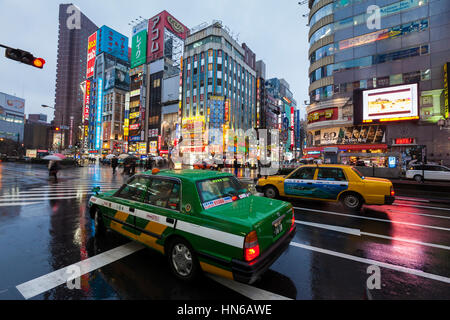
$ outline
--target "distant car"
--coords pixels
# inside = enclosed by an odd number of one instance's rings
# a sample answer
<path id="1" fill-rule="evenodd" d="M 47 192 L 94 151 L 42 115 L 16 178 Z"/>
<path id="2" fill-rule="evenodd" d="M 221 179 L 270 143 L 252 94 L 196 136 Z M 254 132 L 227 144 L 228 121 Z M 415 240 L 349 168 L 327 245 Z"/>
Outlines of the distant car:
<path id="1" fill-rule="evenodd" d="M 284 197 L 325 201 L 334 202 L 340 201 L 344 206 L 352 210 L 359 210 L 364 203 L 370 205 L 377 205 L 392 204 L 395 199 L 395 195 L 392 182 L 386 179 L 365 177 L 360 174 L 354 167 L 345 165 L 335 165 L 327 164 L 325 165 L 305 165 L 298 168 L 285 176 L 272 176 L 259 179 L 256 186 L 256 190 L 263 193 L 266 197 L 271 198 Z"/>
<path id="2" fill-rule="evenodd" d="M 202 161 L 198 161 L 193 164 L 193 168 L 196 169 L 202 169 L 213 170 L 217 169 L 217 164 L 216 164 L 212 161 L 208 161 L 204 160 Z"/>
<path id="3" fill-rule="evenodd" d="M 174 171 L 153 169 L 154 170 L 133 176 L 118 190 L 110 191 L 92 196 L 89 201 L 90 215 L 94 221 L 96 237 L 103 234 L 106 228 L 113 230 L 131 239 L 139 242 L 166 255 L 172 272 L 181 280 L 193 280 L 200 271 L 247 283 L 253 283 L 270 267 L 287 248 L 296 231 L 293 208 L 290 203 L 252 195 L 233 174 L 199 170 L 178 170 Z M 93 190 L 99 192 L 98 187 Z"/>
<path id="4" fill-rule="evenodd" d="M 450 168 L 443 166 L 439 165 L 425 164 L 426 165 L 420 164 L 414 164 L 407 167 L 406 174 L 406 178 L 413 179 L 418 182 L 422 182 L 424 180 L 441 180 L 450 181 Z"/>

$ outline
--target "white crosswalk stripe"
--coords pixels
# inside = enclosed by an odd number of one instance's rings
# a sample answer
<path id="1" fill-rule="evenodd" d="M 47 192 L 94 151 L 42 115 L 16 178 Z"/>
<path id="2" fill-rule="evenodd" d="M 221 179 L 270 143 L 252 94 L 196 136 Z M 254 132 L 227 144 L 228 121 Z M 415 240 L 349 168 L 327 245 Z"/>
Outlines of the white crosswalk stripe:
<path id="1" fill-rule="evenodd" d="M 60 200 L 79 199 L 87 197 L 95 193 L 91 190 L 95 187 L 100 187 L 100 192 L 103 192 L 120 189 L 121 184 L 111 183 L 106 183 L 98 184 L 100 183 L 80 184 L 75 181 L 71 183 L 61 184 L 50 186 L 45 186 L 33 188 L 23 191 L 0 195 L 0 207 L 30 205 L 44 203 L 44 201 L 51 200 Z"/>

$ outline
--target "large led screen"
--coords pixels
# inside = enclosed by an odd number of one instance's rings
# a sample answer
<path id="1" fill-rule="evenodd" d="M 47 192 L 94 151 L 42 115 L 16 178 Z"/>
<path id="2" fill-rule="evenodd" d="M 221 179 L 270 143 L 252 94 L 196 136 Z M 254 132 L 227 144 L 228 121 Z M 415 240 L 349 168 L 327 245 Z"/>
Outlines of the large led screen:
<path id="1" fill-rule="evenodd" d="M 363 116 L 362 120 L 366 123 L 376 121 L 382 122 L 387 121 L 410 120 L 419 119 L 418 100 L 418 84 L 412 84 L 402 85 L 376 89 L 367 90 L 363 91 Z"/>

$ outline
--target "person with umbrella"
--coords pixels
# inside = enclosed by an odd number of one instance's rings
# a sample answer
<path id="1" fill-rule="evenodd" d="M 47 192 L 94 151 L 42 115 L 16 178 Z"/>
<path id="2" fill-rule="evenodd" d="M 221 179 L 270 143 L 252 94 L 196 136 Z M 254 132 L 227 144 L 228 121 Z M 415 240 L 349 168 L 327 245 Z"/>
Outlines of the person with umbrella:
<path id="1" fill-rule="evenodd" d="M 113 174 L 117 173 L 116 172 L 116 169 L 118 165 L 118 158 L 114 156 L 114 157 L 111 158 L 111 166 L 113 170 Z"/>
<path id="2" fill-rule="evenodd" d="M 66 157 L 64 155 L 60 154 L 52 154 L 54 155 L 49 155 L 44 157 L 43 159 L 46 160 L 50 160 L 49 163 L 48 167 L 49 171 L 49 175 L 50 177 L 53 176 L 54 178 L 55 183 L 57 183 L 58 182 L 57 177 L 57 173 L 59 169 L 58 161 L 61 161 L 63 157 Z"/>

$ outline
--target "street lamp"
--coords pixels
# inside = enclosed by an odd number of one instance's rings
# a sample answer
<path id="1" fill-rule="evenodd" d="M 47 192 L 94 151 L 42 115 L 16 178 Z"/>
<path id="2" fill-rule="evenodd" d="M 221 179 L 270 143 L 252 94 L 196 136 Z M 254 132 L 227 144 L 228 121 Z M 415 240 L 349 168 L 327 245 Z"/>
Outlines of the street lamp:
<path id="1" fill-rule="evenodd" d="M 62 130 L 63 125 L 64 115 L 65 114 L 61 113 L 61 117 L 60 134 L 60 148 L 59 152 L 61 150 L 62 144 L 62 140 L 63 134 Z M 50 108 L 56 110 L 56 109 L 57 108 L 46 105 L 42 104 L 41 106 L 45 108 Z"/>

